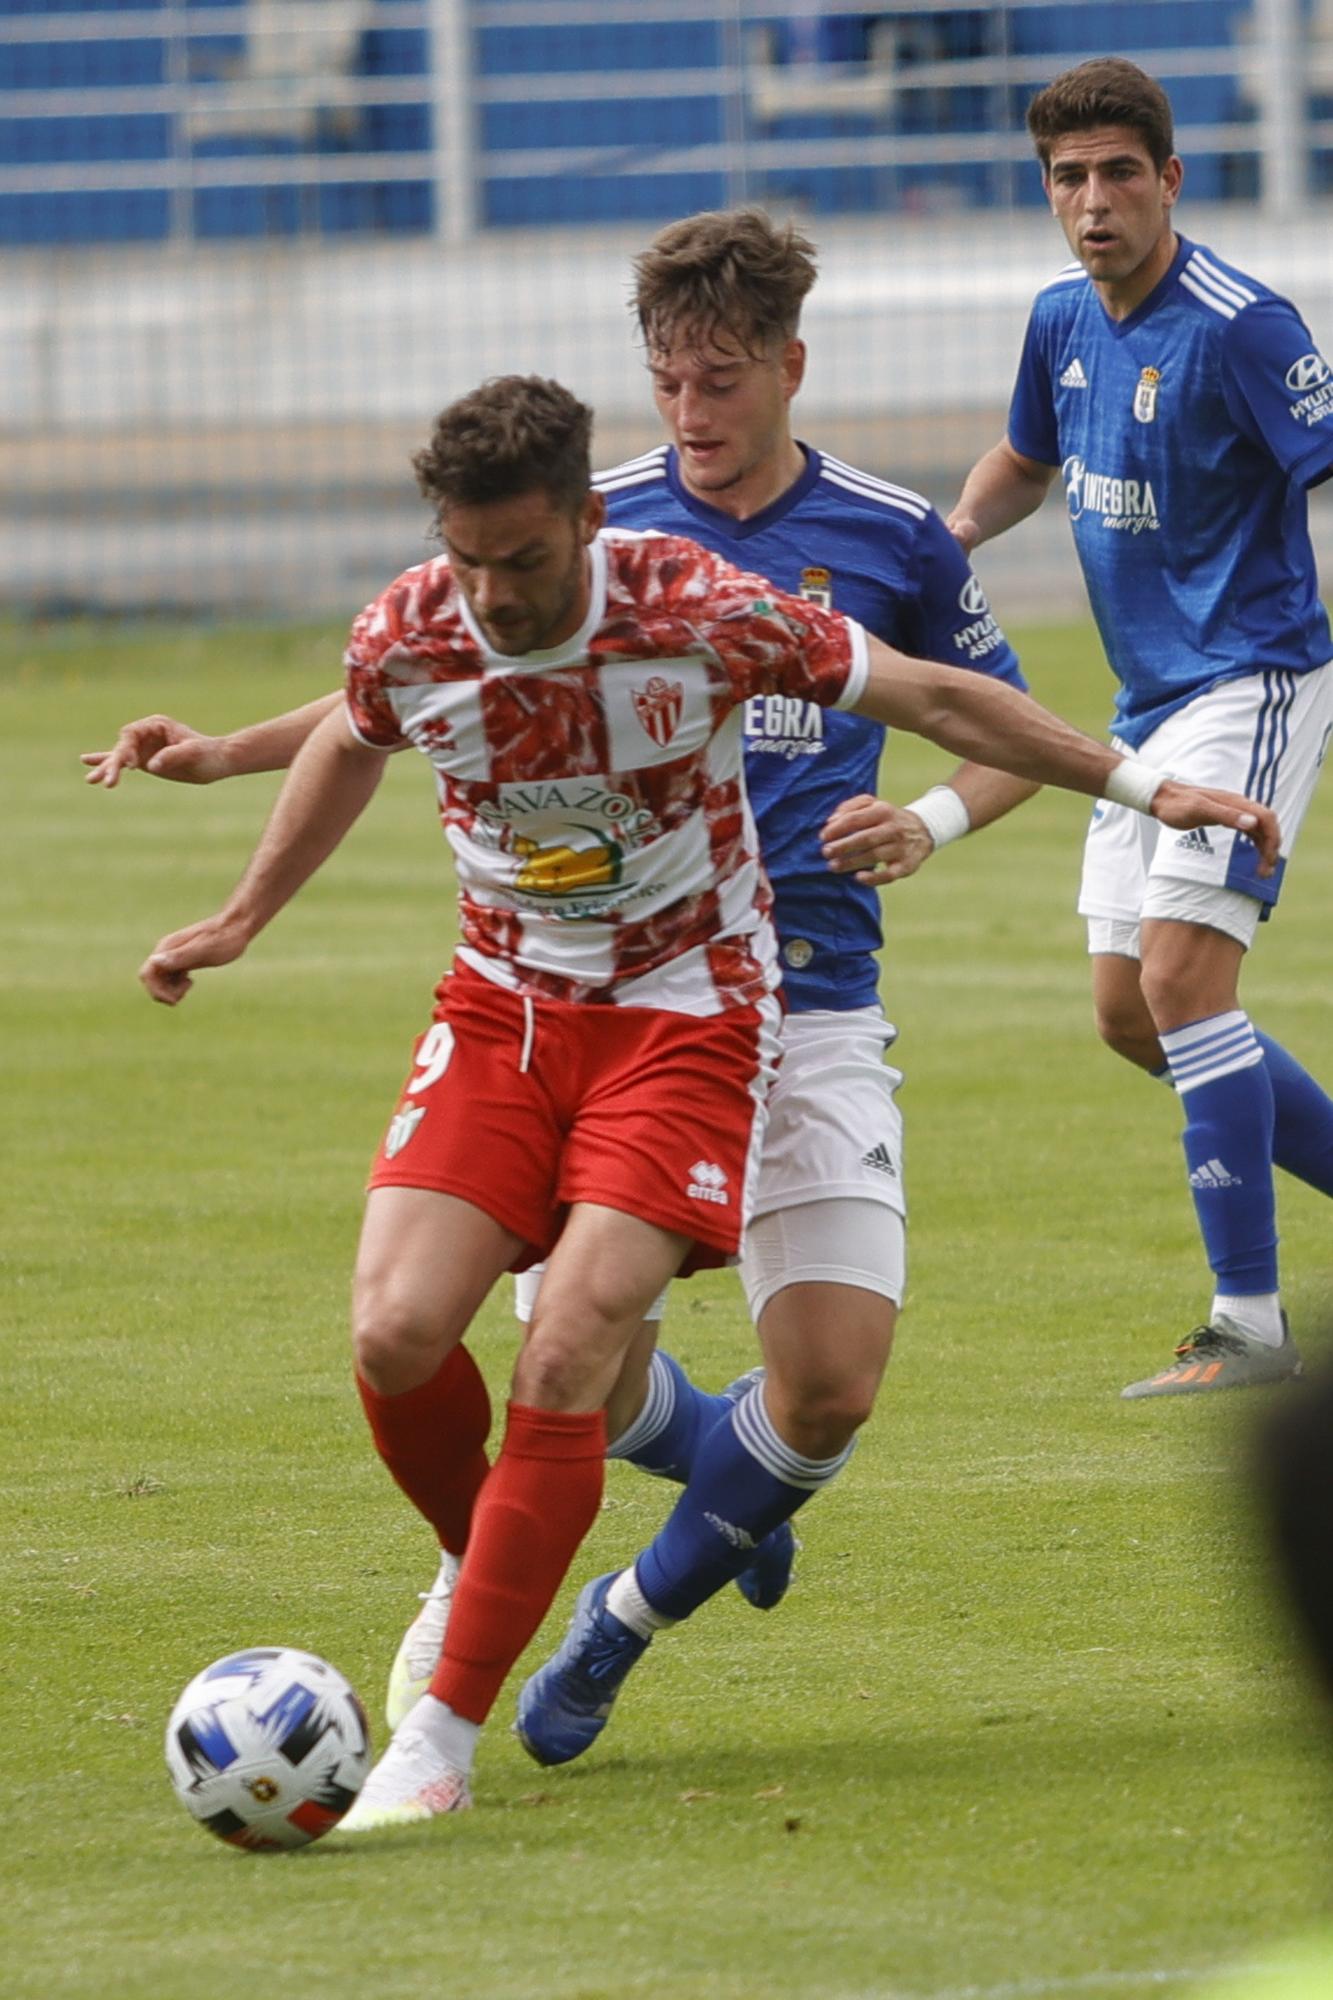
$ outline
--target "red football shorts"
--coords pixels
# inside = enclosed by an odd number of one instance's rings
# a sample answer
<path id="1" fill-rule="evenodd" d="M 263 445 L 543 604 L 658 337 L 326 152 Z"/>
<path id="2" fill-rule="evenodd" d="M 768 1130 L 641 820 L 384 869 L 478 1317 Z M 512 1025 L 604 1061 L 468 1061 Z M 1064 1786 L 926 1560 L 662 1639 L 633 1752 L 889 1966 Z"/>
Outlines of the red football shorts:
<path id="1" fill-rule="evenodd" d="M 735 1257 L 749 1216 L 765 1120 L 765 1101 L 776 1067 L 780 1014 L 776 999 L 703 1017 L 631 1006 L 585 1005 L 517 996 L 464 966 L 453 971 L 438 988 L 433 1026 L 416 1042 L 413 1070 L 372 1168 L 369 1187 L 404 1186 L 450 1193 L 484 1210 L 529 1245 L 516 1269 L 551 1251 L 570 1203 L 589 1202 L 616 1208 L 695 1241 L 683 1271 L 721 1264 Z"/>

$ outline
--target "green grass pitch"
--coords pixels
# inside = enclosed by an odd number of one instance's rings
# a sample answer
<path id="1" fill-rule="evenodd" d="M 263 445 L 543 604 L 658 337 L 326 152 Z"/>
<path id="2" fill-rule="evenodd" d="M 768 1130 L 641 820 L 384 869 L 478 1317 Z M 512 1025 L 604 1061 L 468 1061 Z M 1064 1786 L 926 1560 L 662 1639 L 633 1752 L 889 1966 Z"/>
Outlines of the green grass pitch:
<path id="1" fill-rule="evenodd" d="M 338 634 L 10 628 L 0 638 L 5 829 L 3 1007 L 8 1151 L 3 1368 L 1 1988 L 13 2000 L 199 2000 L 242 1992 L 308 2000 L 1031 2000 L 1185 1994 L 1200 1969 L 1259 1962 L 1326 1903 L 1333 1815 L 1324 1732 L 1252 1523 L 1245 1459 L 1252 1398 L 1125 1406 L 1119 1386 L 1162 1361 L 1208 1303 L 1176 1144 L 1177 1104 L 1095 1044 L 1073 896 L 1085 806 L 1051 794 L 886 895 L 885 997 L 900 1030 L 912 1213 L 910 1298 L 881 1407 L 844 1479 L 803 1516 L 800 1580 L 779 1612 L 757 1615 L 733 1592 L 652 1648 L 599 1749 L 567 1772 L 540 1773 L 509 1736 L 510 1690 L 484 1740 L 474 1814 L 396 1836 L 256 1861 L 196 1830 L 168 1792 L 159 1737 L 176 1691 L 204 1662 L 240 1644 L 287 1641 L 330 1656 L 378 1713 L 389 1658 L 432 1568 L 427 1536 L 373 1459 L 351 1388 L 343 1320 L 363 1175 L 452 940 L 452 889 L 423 770 L 404 757 L 344 849 L 238 968 L 207 976 L 178 1012 L 151 1007 L 133 975 L 158 935 L 216 907 L 247 854 L 275 784 L 264 778 L 197 792 L 132 779 L 114 796 L 81 787 L 76 757 L 129 715 L 160 706 L 216 728 L 307 699 L 336 678 Z M 1327 794 L 1314 808 L 1280 911 L 1246 979 L 1251 1010 L 1326 1077 L 1333 1068 L 1333 819 Z M 736 1284 L 722 1275 L 677 1288 L 665 1328 L 670 1347 L 714 1386 L 752 1359 Z M 1281 1188 L 1288 1298 L 1300 1338 L 1316 1350 L 1333 1268 L 1326 1209 L 1307 1189 Z M 562 1629 L 575 1583 L 635 1551 L 670 1497 L 658 1484 L 613 1467 L 604 1512 L 526 1666 Z M 1088 631 L 1026 634 L 1031 678 L 1051 705 L 1099 730 L 1110 684 Z M 935 752 L 893 741 L 885 790 L 909 798 L 948 767 Z M 501 1286 L 475 1340 L 498 1397 L 514 1347 Z"/>

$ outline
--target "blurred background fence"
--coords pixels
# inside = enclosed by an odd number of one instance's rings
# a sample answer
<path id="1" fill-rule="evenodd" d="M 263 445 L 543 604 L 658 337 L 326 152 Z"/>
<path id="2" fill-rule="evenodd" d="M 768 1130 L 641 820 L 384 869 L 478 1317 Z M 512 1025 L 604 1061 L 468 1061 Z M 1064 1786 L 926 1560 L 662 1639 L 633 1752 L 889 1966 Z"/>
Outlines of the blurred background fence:
<path id="1" fill-rule="evenodd" d="M 13 609 L 320 615 L 350 610 L 428 546 L 407 460 L 439 406 L 486 375 L 517 368 L 558 375 L 596 405 L 602 463 L 653 442 L 657 431 L 626 309 L 629 259 L 660 223 L 693 210 L 751 201 L 800 217 L 821 246 L 821 278 L 807 314 L 813 357 L 798 429 L 947 503 L 967 463 L 999 433 L 1031 293 L 1064 259 L 1022 123 L 1029 96 L 1056 72 L 1093 53 L 1132 54 L 1167 84 L 1188 169 L 1182 227 L 1295 297 L 1319 338 L 1333 323 L 1333 0 L 1019 0 L 983 7 L 848 0 L 834 12 L 800 0 L 178 0 L 0 0 L 0 597 Z M 1082 606 L 1063 519 L 1055 507 L 983 556 L 993 594 L 1011 613 L 1063 615 Z M 1317 539 L 1333 536 L 1327 505 L 1315 501 Z"/>

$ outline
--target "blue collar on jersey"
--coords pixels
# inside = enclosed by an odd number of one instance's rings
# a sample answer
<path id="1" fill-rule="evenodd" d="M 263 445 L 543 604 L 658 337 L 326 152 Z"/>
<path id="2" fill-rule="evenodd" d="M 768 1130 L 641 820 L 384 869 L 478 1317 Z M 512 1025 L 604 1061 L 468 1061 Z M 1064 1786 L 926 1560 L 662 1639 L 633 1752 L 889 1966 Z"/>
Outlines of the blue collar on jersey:
<path id="1" fill-rule="evenodd" d="M 686 510 L 730 539 L 739 541 L 759 533 L 779 522 L 805 498 L 820 477 L 822 466 L 821 456 L 815 449 L 796 440 L 805 457 L 805 469 L 795 482 L 759 513 L 741 520 L 697 497 L 688 490 L 680 476 L 677 451 L 669 447 L 666 466 L 668 483 L 674 496 Z"/>
<path id="2" fill-rule="evenodd" d="M 1134 311 L 1122 320 L 1114 321 L 1102 306 L 1109 333 L 1116 339 L 1121 339 L 1136 328 L 1157 309 L 1174 286 L 1184 265 L 1194 253 L 1196 246 L 1179 234 L 1177 252 L 1169 268 L 1153 289 Z"/>

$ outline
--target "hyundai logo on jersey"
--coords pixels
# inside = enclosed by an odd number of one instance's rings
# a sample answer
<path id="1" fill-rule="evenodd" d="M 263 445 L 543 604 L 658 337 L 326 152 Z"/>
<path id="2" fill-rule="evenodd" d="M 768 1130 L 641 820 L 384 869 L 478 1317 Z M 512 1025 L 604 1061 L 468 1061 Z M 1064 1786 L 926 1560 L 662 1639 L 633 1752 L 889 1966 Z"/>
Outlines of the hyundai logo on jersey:
<path id="1" fill-rule="evenodd" d="M 1300 396 L 1328 380 L 1332 371 L 1327 363 L 1319 353 L 1310 351 L 1286 370 L 1285 382 L 1288 389 L 1295 395 Z"/>

